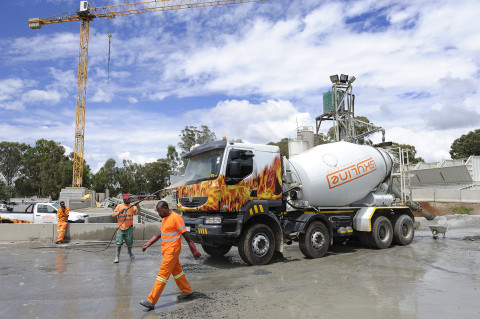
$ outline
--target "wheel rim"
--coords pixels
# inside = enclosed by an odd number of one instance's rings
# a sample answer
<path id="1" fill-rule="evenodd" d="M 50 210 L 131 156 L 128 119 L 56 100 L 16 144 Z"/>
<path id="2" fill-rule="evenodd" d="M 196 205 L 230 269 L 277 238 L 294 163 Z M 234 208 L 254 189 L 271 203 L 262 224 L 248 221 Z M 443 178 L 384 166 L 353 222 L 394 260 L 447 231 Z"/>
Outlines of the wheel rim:
<path id="1" fill-rule="evenodd" d="M 252 240 L 252 245 L 253 251 L 256 256 L 260 256 L 260 257 L 264 255 L 268 252 L 269 248 L 269 242 L 268 238 L 265 234 L 261 233 L 258 233 L 260 234 L 256 234 Z"/>
<path id="2" fill-rule="evenodd" d="M 381 226 L 383 227 L 380 227 L 378 234 L 381 241 L 387 241 L 390 235 L 389 229 L 385 226 Z"/>
<path id="3" fill-rule="evenodd" d="M 323 235 L 320 231 L 316 230 L 318 231 L 314 231 L 311 236 L 311 243 L 313 248 L 316 249 L 320 249 L 324 244 L 325 240 Z"/>
<path id="4" fill-rule="evenodd" d="M 402 226 L 402 234 L 405 238 L 406 237 L 409 235 L 409 228 L 407 224 L 405 222 Z"/>

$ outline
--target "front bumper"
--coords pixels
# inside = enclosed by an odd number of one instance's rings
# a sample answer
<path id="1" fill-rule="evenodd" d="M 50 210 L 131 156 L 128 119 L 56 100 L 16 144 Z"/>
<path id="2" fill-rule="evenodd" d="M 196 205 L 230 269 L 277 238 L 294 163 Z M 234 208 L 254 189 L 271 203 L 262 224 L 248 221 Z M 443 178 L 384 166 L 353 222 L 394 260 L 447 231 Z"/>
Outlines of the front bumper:
<path id="1" fill-rule="evenodd" d="M 222 238 L 234 238 L 239 236 L 241 232 L 243 220 L 240 215 L 230 216 L 232 215 L 207 215 L 193 216 L 184 213 L 183 218 L 189 234 L 193 241 L 201 244 L 205 243 L 216 242 Z M 205 224 L 205 217 L 216 217 L 218 216 L 223 218 L 220 224 Z"/>

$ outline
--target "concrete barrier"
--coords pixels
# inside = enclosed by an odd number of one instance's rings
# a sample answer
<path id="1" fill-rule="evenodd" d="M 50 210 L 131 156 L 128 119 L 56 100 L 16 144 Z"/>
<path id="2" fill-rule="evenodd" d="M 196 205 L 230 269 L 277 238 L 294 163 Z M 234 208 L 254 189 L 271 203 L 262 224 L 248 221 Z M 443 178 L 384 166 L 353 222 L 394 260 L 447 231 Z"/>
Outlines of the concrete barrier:
<path id="1" fill-rule="evenodd" d="M 0 226 L 0 241 L 29 241 L 35 238 L 38 238 L 42 240 L 52 240 L 54 235 L 56 232 L 56 224 L 16 224 L 2 223 Z"/>
<path id="2" fill-rule="evenodd" d="M 412 189 L 412 199 L 415 201 L 435 201 L 435 191 L 432 189 Z"/>
<path id="3" fill-rule="evenodd" d="M 480 203 L 480 190 L 471 190 L 437 189 L 412 189 L 412 199 L 415 201 L 443 202 L 470 203 Z"/>
<path id="4" fill-rule="evenodd" d="M 0 241 L 29 241 L 36 238 L 46 241 L 50 241 L 54 242 L 58 237 L 57 228 L 56 224 L 0 224 Z M 118 223 L 85 223 L 79 224 L 71 222 L 68 226 L 65 238 L 67 240 L 109 241 L 113 238 L 113 241 L 115 241 L 114 233 L 118 226 Z M 159 232 L 162 223 L 154 223 L 142 224 L 134 223 L 134 240 L 144 241 L 148 240 Z"/>
<path id="5" fill-rule="evenodd" d="M 480 201 L 480 190 L 461 190 L 461 201 L 467 203 L 479 203 Z"/>

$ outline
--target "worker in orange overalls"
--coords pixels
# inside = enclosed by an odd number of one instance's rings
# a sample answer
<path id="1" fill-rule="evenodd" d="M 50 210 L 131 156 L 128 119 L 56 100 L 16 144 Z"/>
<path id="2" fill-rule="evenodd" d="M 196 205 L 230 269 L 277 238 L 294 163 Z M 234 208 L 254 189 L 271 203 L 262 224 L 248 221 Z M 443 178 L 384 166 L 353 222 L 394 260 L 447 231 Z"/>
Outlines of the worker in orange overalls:
<path id="1" fill-rule="evenodd" d="M 116 240 L 116 256 L 113 263 L 118 263 L 121 249 L 124 241 L 126 244 L 131 261 L 135 258 L 134 254 L 132 253 L 133 239 L 133 221 L 134 215 L 138 214 L 140 208 L 138 204 L 135 206 L 130 205 L 130 196 L 127 194 L 123 194 L 123 203 L 116 206 L 115 210 L 112 212 L 112 216 L 117 216 L 118 225 Z M 127 207 L 132 206 L 129 208 Z"/>
<path id="2" fill-rule="evenodd" d="M 66 232 L 68 224 L 69 209 L 66 207 L 64 201 L 60 201 L 60 207 L 57 211 L 57 229 L 58 237 L 56 243 L 57 244 L 59 244 L 64 243 L 63 242 Z"/>
<path id="3" fill-rule="evenodd" d="M 162 242 L 162 252 L 163 258 L 156 280 L 147 300 L 141 300 L 140 304 L 152 311 L 168 281 L 171 274 L 174 277 L 176 284 L 183 294 L 183 296 L 190 296 L 192 293 L 192 289 L 189 284 L 182 269 L 179 261 L 179 257 L 181 250 L 181 235 L 185 238 L 195 259 L 199 258 L 201 254 L 196 248 L 195 245 L 188 234 L 182 217 L 169 209 L 167 202 L 160 200 L 156 206 L 156 210 L 162 219 L 161 229 L 159 233 L 151 238 L 147 243 L 142 246 L 142 252 L 161 238 Z"/>

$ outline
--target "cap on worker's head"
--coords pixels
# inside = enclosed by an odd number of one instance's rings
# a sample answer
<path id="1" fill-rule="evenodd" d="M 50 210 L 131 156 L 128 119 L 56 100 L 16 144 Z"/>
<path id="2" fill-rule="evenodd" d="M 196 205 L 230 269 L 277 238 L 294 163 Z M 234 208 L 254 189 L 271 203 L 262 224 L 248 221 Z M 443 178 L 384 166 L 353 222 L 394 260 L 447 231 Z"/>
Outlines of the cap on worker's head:
<path id="1" fill-rule="evenodd" d="M 126 199 L 130 198 L 130 195 L 128 194 L 124 194 L 123 197 L 123 199 Z"/>

